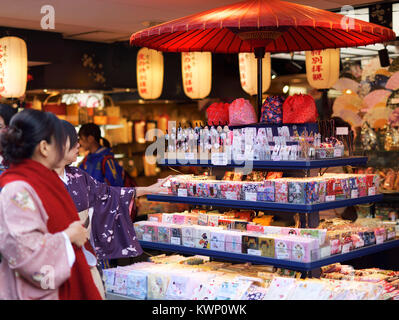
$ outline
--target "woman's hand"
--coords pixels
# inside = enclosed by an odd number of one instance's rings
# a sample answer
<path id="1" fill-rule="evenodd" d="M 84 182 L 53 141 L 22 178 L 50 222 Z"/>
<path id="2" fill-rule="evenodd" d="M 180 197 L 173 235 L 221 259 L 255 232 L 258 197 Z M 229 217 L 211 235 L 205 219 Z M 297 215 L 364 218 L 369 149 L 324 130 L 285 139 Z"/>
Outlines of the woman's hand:
<path id="1" fill-rule="evenodd" d="M 83 227 L 82 222 L 78 221 L 74 221 L 74 222 L 70 224 L 68 228 L 64 230 L 65 233 L 69 238 L 72 244 L 76 244 L 79 247 L 83 246 L 85 242 L 86 242 L 88 238 L 88 234 L 87 229 Z"/>
<path id="2" fill-rule="evenodd" d="M 139 197 L 144 195 L 151 194 L 167 193 L 168 191 L 168 189 L 167 188 L 162 186 L 170 177 L 169 175 L 168 177 L 160 180 L 156 183 L 147 187 L 136 187 L 136 197 Z"/>

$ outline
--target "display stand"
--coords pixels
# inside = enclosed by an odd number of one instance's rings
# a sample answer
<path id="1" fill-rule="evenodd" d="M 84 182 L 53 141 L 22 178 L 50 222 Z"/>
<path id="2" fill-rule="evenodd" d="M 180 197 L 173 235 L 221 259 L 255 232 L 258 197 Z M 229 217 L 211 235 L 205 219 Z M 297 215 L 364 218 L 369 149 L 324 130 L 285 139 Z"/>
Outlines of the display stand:
<path id="1" fill-rule="evenodd" d="M 159 195 L 147 195 L 149 201 L 184 203 L 195 205 L 203 205 L 220 207 L 250 209 L 254 210 L 273 211 L 273 215 L 278 211 L 283 213 L 299 213 L 301 216 L 301 227 L 305 227 L 316 228 L 319 224 L 319 211 L 343 207 L 352 206 L 358 204 L 377 202 L 383 200 L 383 195 L 379 194 L 370 196 L 315 204 L 310 205 L 304 204 L 298 204 L 252 201 L 219 199 L 191 197 L 181 197 L 161 194 Z M 213 258 L 230 261 L 249 262 L 259 264 L 265 264 L 283 268 L 305 272 L 308 276 L 318 274 L 319 268 L 326 265 L 337 262 L 341 262 L 382 251 L 399 246 L 399 240 L 391 240 L 381 244 L 360 248 L 346 253 L 329 256 L 307 263 L 284 260 L 265 257 L 195 248 L 159 243 L 143 241 L 140 242 L 143 248 L 160 250 L 196 255 L 196 254 L 209 256 Z M 253 161 L 253 168 L 272 169 L 304 169 L 308 175 L 310 168 L 321 168 L 350 165 L 365 165 L 367 162 L 367 157 L 349 157 L 347 158 L 338 158 L 318 160 L 288 161 Z M 192 164 L 192 160 L 188 165 L 186 159 L 185 166 L 198 165 L 209 167 L 217 167 L 209 161 L 206 164 L 202 163 Z M 179 165 L 175 158 L 171 161 L 164 161 L 164 165 Z M 224 167 L 237 167 L 234 162 Z"/>

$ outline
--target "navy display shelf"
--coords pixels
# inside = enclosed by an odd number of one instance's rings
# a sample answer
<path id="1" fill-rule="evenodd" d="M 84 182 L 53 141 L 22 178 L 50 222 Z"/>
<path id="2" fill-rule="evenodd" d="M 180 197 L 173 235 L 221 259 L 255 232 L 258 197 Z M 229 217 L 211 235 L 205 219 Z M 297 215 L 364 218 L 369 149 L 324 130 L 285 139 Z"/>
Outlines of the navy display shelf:
<path id="1" fill-rule="evenodd" d="M 300 213 L 309 213 L 336 208 L 352 206 L 355 205 L 380 201 L 384 198 L 382 194 L 376 194 L 378 195 L 342 200 L 341 200 L 309 205 L 305 204 L 295 204 L 271 202 L 237 200 L 231 200 L 195 197 L 181 197 L 169 195 L 147 195 L 148 201 L 173 202 L 176 203 L 185 203 L 195 205 L 205 205 L 223 207 L 248 209 L 257 210 L 270 210 Z"/>
<path id="2" fill-rule="evenodd" d="M 143 249 L 152 249 L 172 252 L 191 255 L 201 255 L 223 260 L 239 262 L 249 262 L 255 264 L 272 265 L 276 267 L 306 272 L 334 263 L 347 261 L 356 258 L 372 254 L 390 249 L 399 246 L 399 240 L 391 240 L 381 244 L 368 246 L 351 251 L 347 253 L 334 255 L 315 261 L 306 263 L 259 256 L 244 254 L 232 253 L 207 249 L 195 248 L 187 247 L 179 245 L 174 245 L 162 243 L 143 241 L 139 241 Z"/>
<path id="3" fill-rule="evenodd" d="M 303 169 L 322 168 L 344 166 L 348 165 L 355 166 L 362 166 L 367 164 L 367 157 L 362 157 L 335 158 L 319 160 L 298 160 L 276 161 L 271 160 L 265 161 L 260 161 L 256 160 L 252 161 L 252 167 L 255 169 L 273 169 L 288 170 Z M 168 166 L 193 166 L 216 167 L 243 167 L 246 163 L 243 161 L 236 161 L 232 160 L 225 165 L 213 165 L 211 160 L 184 160 L 174 159 L 170 160 L 166 159 L 158 159 L 158 164 Z"/>

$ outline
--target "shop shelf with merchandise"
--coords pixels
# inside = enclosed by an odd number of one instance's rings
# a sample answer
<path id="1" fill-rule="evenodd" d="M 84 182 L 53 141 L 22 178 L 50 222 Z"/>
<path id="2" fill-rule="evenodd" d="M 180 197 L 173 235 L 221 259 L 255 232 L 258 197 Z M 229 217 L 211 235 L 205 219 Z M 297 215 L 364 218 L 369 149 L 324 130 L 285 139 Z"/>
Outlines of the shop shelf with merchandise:
<path id="1" fill-rule="evenodd" d="M 208 256 L 215 259 L 238 262 L 267 265 L 271 265 L 278 268 L 282 268 L 304 272 L 310 272 L 324 266 L 335 263 L 339 263 L 353 259 L 383 251 L 399 246 L 399 242 L 398 238 L 393 240 L 389 240 L 379 244 L 375 244 L 351 250 L 351 251 L 344 253 L 332 255 L 328 255 L 310 262 L 303 262 L 266 257 L 257 255 L 244 254 L 207 249 L 187 247 L 186 246 L 155 242 L 145 241 L 140 241 L 140 245 L 145 249 L 152 249 L 183 254 Z"/>

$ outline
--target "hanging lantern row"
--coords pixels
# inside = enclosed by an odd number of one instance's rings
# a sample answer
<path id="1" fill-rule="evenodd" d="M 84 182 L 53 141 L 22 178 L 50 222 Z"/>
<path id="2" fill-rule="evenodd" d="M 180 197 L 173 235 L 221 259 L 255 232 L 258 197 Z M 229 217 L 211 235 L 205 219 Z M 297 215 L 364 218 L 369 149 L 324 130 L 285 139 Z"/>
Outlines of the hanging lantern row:
<path id="1" fill-rule="evenodd" d="M 16 37 L 4 37 L 0 39 L 0 97 L 9 98 L 18 98 L 24 95 L 26 90 L 28 69 L 27 47 L 24 40 Z"/>
<path id="2" fill-rule="evenodd" d="M 212 79 L 212 57 L 210 52 L 182 52 L 181 57 L 183 86 L 184 92 L 190 99 L 202 99 L 208 96 L 211 91 Z M 158 99 L 162 93 L 164 70 L 164 62 L 162 52 L 147 48 L 143 48 L 138 51 L 137 60 L 137 82 L 139 95 L 144 99 Z M 330 88 L 335 84 L 339 77 L 340 49 L 330 49 L 310 51 L 306 51 L 306 71 L 308 82 L 311 86 L 317 89 L 326 89 Z M 253 53 L 238 53 L 240 80 L 243 91 L 250 95 L 257 95 L 257 61 Z M 266 92 L 269 88 L 271 83 L 271 56 L 269 51 L 262 60 L 262 93 Z"/>

